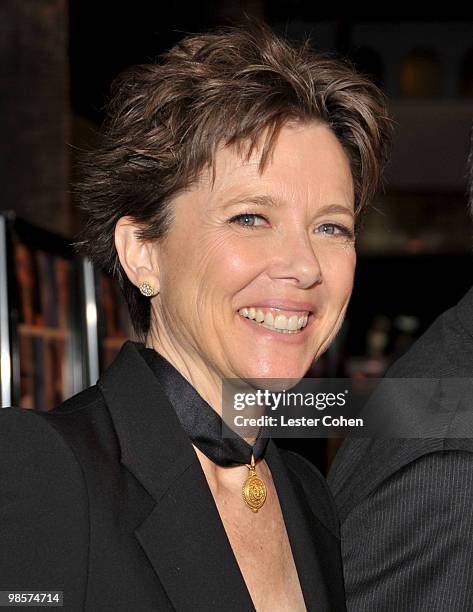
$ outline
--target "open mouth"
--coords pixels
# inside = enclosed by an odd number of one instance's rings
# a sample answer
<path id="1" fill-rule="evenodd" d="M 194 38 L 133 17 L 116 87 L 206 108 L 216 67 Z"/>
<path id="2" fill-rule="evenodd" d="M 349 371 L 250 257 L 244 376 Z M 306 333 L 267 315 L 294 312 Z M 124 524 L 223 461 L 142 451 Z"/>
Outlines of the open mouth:
<path id="1" fill-rule="evenodd" d="M 289 334 L 299 334 L 306 327 L 313 317 L 312 311 L 283 311 L 280 309 L 268 308 L 245 307 L 238 310 L 238 314 L 256 324 L 267 328 L 278 333 Z"/>

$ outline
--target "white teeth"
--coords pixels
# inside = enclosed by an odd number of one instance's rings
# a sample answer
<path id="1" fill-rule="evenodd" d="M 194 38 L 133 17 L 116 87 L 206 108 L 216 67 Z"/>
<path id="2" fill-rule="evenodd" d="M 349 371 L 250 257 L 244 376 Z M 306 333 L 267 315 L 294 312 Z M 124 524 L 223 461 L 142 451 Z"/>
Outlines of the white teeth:
<path id="1" fill-rule="evenodd" d="M 258 309 L 257 311 L 256 309 L 256 315 L 255 320 L 259 323 L 263 322 L 265 317 L 265 316 L 262 310 Z"/>
<path id="2" fill-rule="evenodd" d="M 287 325 L 288 321 L 287 317 L 283 315 L 277 315 L 274 320 L 274 327 L 277 329 L 287 329 Z"/>
<path id="3" fill-rule="evenodd" d="M 244 307 L 239 310 L 239 314 L 273 330 L 277 330 L 283 333 L 293 333 L 301 329 L 307 325 L 309 315 L 307 314 L 299 316 L 298 314 L 288 317 L 282 314 L 276 314 L 275 317 L 271 311 L 265 313 L 262 309 L 258 309 L 254 307 Z"/>

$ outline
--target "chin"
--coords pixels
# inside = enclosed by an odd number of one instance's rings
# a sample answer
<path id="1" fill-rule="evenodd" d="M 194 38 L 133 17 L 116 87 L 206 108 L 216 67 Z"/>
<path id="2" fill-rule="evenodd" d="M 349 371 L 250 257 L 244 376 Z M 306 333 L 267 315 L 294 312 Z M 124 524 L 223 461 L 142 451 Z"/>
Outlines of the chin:
<path id="1" fill-rule="evenodd" d="M 266 360 L 259 362 L 259 366 L 242 368 L 239 378 L 250 381 L 253 380 L 255 385 L 261 384 L 261 387 L 276 390 L 288 389 L 294 386 L 304 377 L 310 366 L 310 364 L 306 367 L 301 364 L 294 364 L 290 365 L 286 362 L 281 362 L 280 359 L 276 362 Z"/>

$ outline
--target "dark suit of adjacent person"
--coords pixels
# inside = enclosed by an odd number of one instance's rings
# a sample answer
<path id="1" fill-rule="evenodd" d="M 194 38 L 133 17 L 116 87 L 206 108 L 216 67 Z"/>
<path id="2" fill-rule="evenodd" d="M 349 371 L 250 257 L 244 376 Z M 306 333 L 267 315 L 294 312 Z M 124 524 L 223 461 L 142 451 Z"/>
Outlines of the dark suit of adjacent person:
<path id="1" fill-rule="evenodd" d="M 254 609 L 197 456 L 155 376 L 141 354 L 143 345 L 128 341 L 96 386 L 89 388 L 48 413 L 9 408 L 0 411 L 0 590 L 63 590 L 65 610 L 146 612 L 167 610 L 241 612 Z M 279 451 L 270 440 L 265 456 L 275 482 L 307 608 L 319 612 L 345 611 L 338 525 L 330 493 L 323 478 L 307 461 L 295 454 Z"/>
<path id="2" fill-rule="evenodd" d="M 473 438 L 462 437 L 462 427 L 471 429 L 473 399 L 471 395 L 460 413 L 453 411 L 447 419 L 441 418 L 427 439 L 347 439 L 339 451 L 329 474 L 329 481 L 339 510 L 348 610 L 355 612 L 455 612 L 473 610 Z M 471 378 L 473 374 L 473 288 L 458 304 L 441 315 L 405 355 L 391 367 L 386 376 L 392 378 Z M 458 432 L 458 438 L 452 438 L 453 431 Z M 415 401 L 410 405 L 415 410 Z"/>

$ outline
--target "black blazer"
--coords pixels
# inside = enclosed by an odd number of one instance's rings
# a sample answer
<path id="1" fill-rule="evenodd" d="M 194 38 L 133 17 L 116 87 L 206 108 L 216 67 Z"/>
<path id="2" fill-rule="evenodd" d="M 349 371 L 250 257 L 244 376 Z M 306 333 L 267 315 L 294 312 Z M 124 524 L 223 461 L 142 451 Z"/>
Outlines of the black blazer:
<path id="1" fill-rule="evenodd" d="M 72 397 L 50 413 L 8 408 L 0 411 L 0 590 L 63 590 L 65 610 L 111 611 L 212 610 L 243 612 L 254 608 L 196 454 L 158 382 L 139 351 L 144 345 L 128 341 L 96 385 Z M 337 520 L 329 491 L 323 478 L 309 462 L 293 453 L 279 451 L 271 440 L 265 455 L 276 486 L 306 604 L 308 610 L 337 612 L 345 609 Z"/>
<path id="2" fill-rule="evenodd" d="M 339 510 L 348 610 L 355 612 L 415 612 L 427 610 L 431 612 L 468 612 L 473 608 L 473 393 L 470 400 L 459 404 L 452 400 L 450 411 L 444 411 L 441 418 L 432 420 L 428 437 L 421 439 L 347 439 L 337 454 L 328 477 Z M 439 378 L 449 400 L 457 384 L 450 384 L 448 378 L 473 378 L 473 287 L 457 305 L 442 314 L 406 354 L 391 367 L 386 376 L 390 378 Z M 414 419 L 417 404 L 414 396 L 408 405 Z M 449 407 L 448 401 L 431 406 Z"/>

